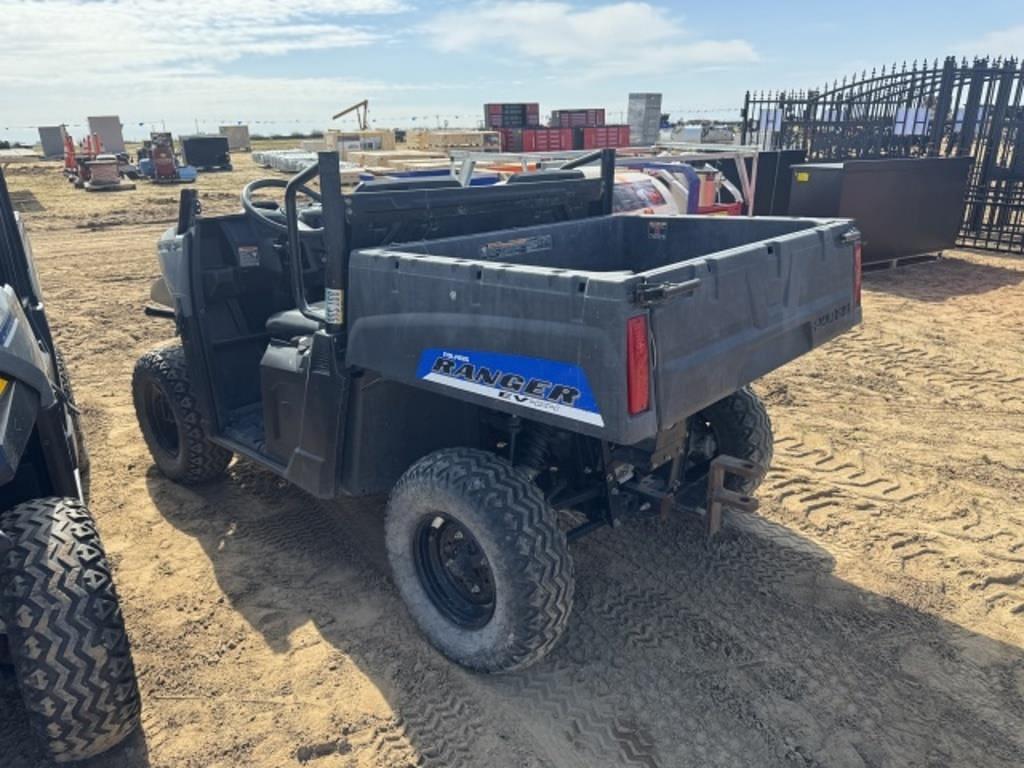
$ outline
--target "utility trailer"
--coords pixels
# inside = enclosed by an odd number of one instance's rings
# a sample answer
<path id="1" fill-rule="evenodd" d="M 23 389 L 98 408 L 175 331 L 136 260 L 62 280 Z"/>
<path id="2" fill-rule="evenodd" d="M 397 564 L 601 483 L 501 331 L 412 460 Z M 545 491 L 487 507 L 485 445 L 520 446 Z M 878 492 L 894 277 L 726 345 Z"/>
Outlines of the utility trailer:
<path id="1" fill-rule="evenodd" d="M 385 521 L 386 545 L 396 584 L 423 633 L 449 658 L 474 670 L 498 672 L 523 668 L 545 655 L 566 628 L 575 590 L 568 541 L 602 526 L 674 510 L 687 490 L 710 484 L 708 520 L 724 501 L 746 508 L 772 457 L 769 416 L 747 384 L 859 323 L 859 235 L 849 220 L 611 216 L 615 151 L 605 150 L 556 170 L 517 174 L 499 186 L 463 187 L 455 180 L 371 181 L 342 196 L 337 153 L 320 153 L 319 163 L 291 179 L 253 181 L 242 194 L 243 213 L 212 218 L 196 215 L 193 191 L 183 192 L 178 224 L 157 245 L 163 276 L 148 312 L 174 318 L 181 343 L 149 352 L 136 364 L 132 390 L 142 433 L 160 471 L 177 482 L 199 483 L 221 475 L 235 454 L 249 458 L 319 498 L 390 492 Z M 284 186 L 284 208 L 254 199 L 258 190 Z M 577 167 L 601 158 L 600 178 L 586 178 Z M 565 532 L 558 513 L 571 510 L 578 524 Z M 300 208 L 300 192 L 314 201 Z"/>

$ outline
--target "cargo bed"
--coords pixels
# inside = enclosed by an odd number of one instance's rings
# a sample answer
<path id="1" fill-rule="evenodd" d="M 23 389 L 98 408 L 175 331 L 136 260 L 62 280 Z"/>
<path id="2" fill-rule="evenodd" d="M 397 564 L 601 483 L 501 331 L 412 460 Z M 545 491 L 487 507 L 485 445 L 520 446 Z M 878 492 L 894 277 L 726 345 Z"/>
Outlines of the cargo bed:
<path id="1" fill-rule="evenodd" d="M 613 216 L 352 252 L 350 265 L 347 363 L 390 378 L 622 444 L 634 444 L 652 436 L 857 324 L 861 317 L 854 249 L 856 230 L 848 220 L 716 217 L 628 217 Z"/>

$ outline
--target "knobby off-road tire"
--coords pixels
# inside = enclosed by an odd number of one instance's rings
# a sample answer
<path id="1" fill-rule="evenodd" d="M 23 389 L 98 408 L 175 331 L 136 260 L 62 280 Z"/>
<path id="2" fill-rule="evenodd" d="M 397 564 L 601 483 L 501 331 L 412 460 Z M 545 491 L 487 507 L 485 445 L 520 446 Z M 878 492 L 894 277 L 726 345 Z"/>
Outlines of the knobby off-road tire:
<path id="1" fill-rule="evenodd" d="M 0 561 L 0 583 L 3 587 L 2 606 L 11 658 L 27 710 L 30 726 L 55 761 L 64 762 L 92 757 L 115 746 L 139 725 L 140 700 L 128 641 L 109 566 L 92 519 L 84 505 L 73 499 L 45 498 L 20 504 L 0 515 L 0 525 L 15 545 Z"/>
<path id="2" fill-rule="evenodd" d="M 438 450 L 417 462 L 400 479 L 389 499 L 385 524 L 386 546 L 395 582 L 411 614 L 431 643 L 450 659 L 473 670 L 495 673 L 523 669 L 541 658 L 556 644 L 566 627 L 572 607 L 574 591 L 573 568 L 565 536 L 559 528 L 555 511 L 548 506 L 540 490 L 525 473 L 489 452 L 466 448 Z M 471 621 L 457 621 L 439 604 L 429 578 L 424 579 L 423 546 L 431 535 L 455 524 L 457 538 L 471 541 L 485 554 L 493 586 L 492 614 L 477 610 Z"/>
<path id="3" fill-rule="evenodd" d="M 78 411 L 69 372 L 64 358 L 59 349 L 54 348 L 54 353 L 59 383 L 71 407 L 71 419 L 76 446 L 79 472 L 84 497 L 88 500 L 90 470 L 91 464 L 81 424 L 81 417 Z"/>
<path id="4" fill-rule="evenodd" d="M 749 387 L 744 387 L 700 412 L 696 417 L 705 420 L 710 426 L 717 444 L 717 455 L 725 454 L 753 462 L 761 468 L 757 477 L 746 479 L 730 475 L 725 482 L 727 488 L 749 495 L 753 494 L 763 481 L 770 467 L 773 458 L 774 442 L 772 427 L 768 413 L 762 401 Z"/>
<path id="5" fill-rule="evenodd" d="M 232 458 L 231 452 L 209 441 L 203 430 L 195 398 L 191 391 L 184 351 L 179 345 L 174 345 L 149 351 L 138 360 L 133 373 L 132 388 L 135 409 L 144 439 L 159 470 L 170 479 L 186 484 L 195 484 L 211 480 L 223 474 Z"/>

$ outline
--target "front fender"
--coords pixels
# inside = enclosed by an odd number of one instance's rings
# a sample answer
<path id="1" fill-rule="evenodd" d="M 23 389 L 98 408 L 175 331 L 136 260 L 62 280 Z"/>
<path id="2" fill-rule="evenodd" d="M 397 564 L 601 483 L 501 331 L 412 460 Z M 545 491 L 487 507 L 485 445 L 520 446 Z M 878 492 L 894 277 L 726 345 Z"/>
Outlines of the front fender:
<path id="1" fill-rule="evenodd" d="M 163 277 L 157 277 L 151 285 L 150 294 L 150 298 L 155 304 L 170 308 L 173 307 L 174 301 L 173 297 Z"/>
<path id="2" fill-rule="evenodd" d="M 4 285 L 0 290 L 0 376 L 9 381 L 19 381 L 37 393 L 40 405 L 44 408 L 50 408 L 56 401 L 52 365 L 48 355 L 40 345 L 19 301 L 10 285 Z"/>
<path id="3" fill-rule="evenodd" d="M 14 479 L 35 427 L 39 411 L 39 398 L 36 392 L 23 382 L 3 380 L 0 384 L 0 485 L 5 485 Z"/>

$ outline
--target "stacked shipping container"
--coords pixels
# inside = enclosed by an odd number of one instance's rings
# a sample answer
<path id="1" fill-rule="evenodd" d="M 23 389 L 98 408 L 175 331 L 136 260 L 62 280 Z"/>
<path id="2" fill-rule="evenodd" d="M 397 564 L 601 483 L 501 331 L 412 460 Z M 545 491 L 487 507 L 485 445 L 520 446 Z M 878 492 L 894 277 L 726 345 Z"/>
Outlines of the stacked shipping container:
<path id="1" fill-rule="evenodd" d="M 610 125 L 597 127 L 586 127 L 576 130 L 582 132 L 582 149 L 592 149 L 612 147 L 628 147 L 630 143 L 630 125 Z"/>
<path id="2" fill-rule="evenodd" d="M 506 152 L 523 152 L 523 137 L 524 129 L 518 128 L 500 128 L 496 129 L 500 135 L 501 151 Z"/>
<path id="3" fill-rule="evenodd" d="M 658 93 L 630 93 L 628 103 L 628 122 L 631 129 L 631 134 L 634 145 L 647 146 L 655 144 L 658 140 L 660 127 L 662 95 Z"/>
<path id="4" fill-rule="evenodd" d="M 552 111 L 549 126 L 555 128 L 599 127 L 605 125 L 605 109 L 560 109 Z"/>
<path id="5" fill-rule="evenodd" d="M 550 128 L 539 128 L 539 103 L 491 103 L 484 105 L 485 125 L 500 132 L 502 152 L 549 152 L 629 146 L 630 139 L 629 125 L 605 125 L 605 109 L 565 109 L 552 111 Z"/>
<path id="6" fill-rule="evenodd" d="M 504 128 L 515 129 L 540 126 L 539 113 L 539 103 L 490 103 L 484 105 L 485 120 L 484 118 L 485 128 L 500 129 Z"/>
<path id="7" fill-rule="evenodd" d="M 574 131 L 570 128 L 537 128 L 522 131 L 522 151 L 529 152 L 560 151 L 572 150 L 574 146 Z"/>
<path id="8" fill-rule="evenodd" d="M 501 147 L 504 152 L 549 152 L 612 147 L 630 147 L 630 129 L 628 125 L 607 126 L 572 128 L 556 128 L 498 129 L 501 139 Z"/>

